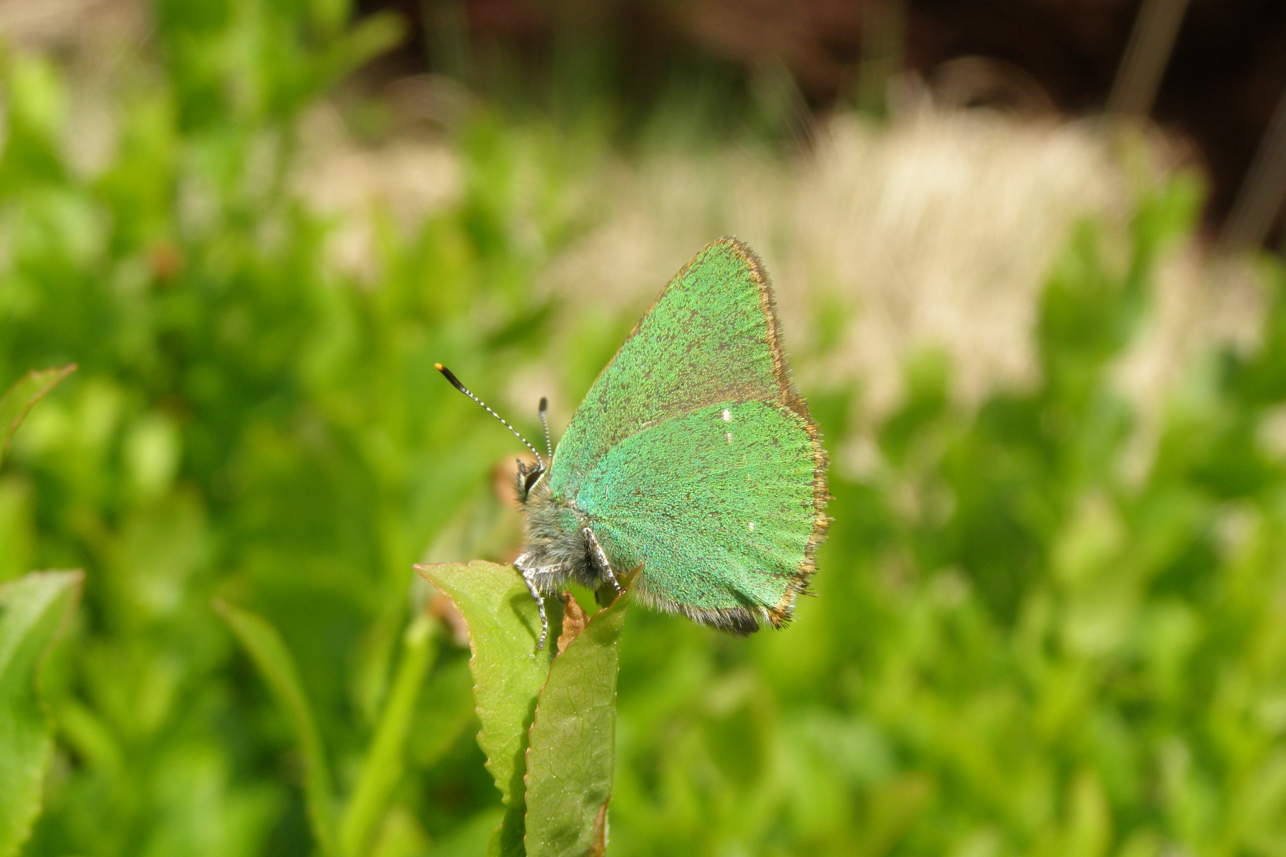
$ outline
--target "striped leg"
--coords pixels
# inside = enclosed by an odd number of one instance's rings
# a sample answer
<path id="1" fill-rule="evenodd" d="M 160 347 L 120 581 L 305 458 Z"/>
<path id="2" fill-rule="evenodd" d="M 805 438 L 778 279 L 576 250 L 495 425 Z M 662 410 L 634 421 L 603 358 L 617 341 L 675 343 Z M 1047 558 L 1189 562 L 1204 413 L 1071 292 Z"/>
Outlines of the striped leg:
<path id="1" fill-rule="evenodd" d="M 603 549 L 599 543 L 591 528 L 585 527 L 582 531 L 591 550 L 591 555 L 596 562 L 601 577 L 612 585 L 618 595 L 623 594 L 623 589 L 618 581 L 615 573 L 612 569 Z"/>
<path id="2" fill-rule="evenodd" d="M 543 567 L 530 567 L 526 565 L 527 554 L 523 554 L 516 559 L 515 564 L 520 572 L 524 582 L 537 605 L 539 617 L 541 622 L 541 631 L 536 651 L 542 651 L 547 641 L 549 626 L 543 597 L 535 583 L 536 575 L 547 569 Z"/>

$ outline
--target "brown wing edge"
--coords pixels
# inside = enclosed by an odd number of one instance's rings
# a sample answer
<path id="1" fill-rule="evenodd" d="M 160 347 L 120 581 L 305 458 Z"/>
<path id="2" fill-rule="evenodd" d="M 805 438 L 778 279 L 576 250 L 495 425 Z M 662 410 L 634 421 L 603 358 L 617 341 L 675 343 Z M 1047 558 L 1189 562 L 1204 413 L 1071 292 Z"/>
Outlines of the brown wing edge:
<path id="1" fill-rule="evenodd" d="M 762 262 L 754 251 L 736 237 L 725 236 L 702 248 L 667 284 L 655 301 L 660 301 L 671 285 L 681 279 L 692 265 L 710 248 L 719 245 L 726 246 L 747 264 L 752 273 L 767 323 L 771 357 L 779 394 L 778 402 L 800 417 L 809 436 L 813 452 L 813 494 L 814 514 L 812 530 L 805 547 L 805 554 L 778 603 L 771 606 L 751 605 L 718 609 L 708 609 L 683 606 L 648 592 L 641 586 L 635 590 L 635 598 L 651 609 L 681 614 L 693 621 L 739 636 L 745 636 L 759 630 L 761 616 L 776 630 L 785 627 L 791 620 L 796 599 L 802 594 L 809 594 L 809 581 L 816 569 L 815 553 L 818 546 L 824 539 L 832 519 L 824 513 L 829 496 L 826 477 L 828 457 L 822 445 L 820 434 L 804 399 L 794 385 L 780 339 L 776 305 L 769 278 Z M 626 343 L 637 333 L 647 315 L 646 313 L 626 338 Z"/>
<path id="2" fill-rule="evenodd" d="M 780 601 L 776 605 L 764 608 L 769 623 L 775 628 L 785 627 L 791 620 L 796 599 L 800 595 L 809 593 L 809 582 L 816 569 L 815 554 L 832 520 L 824 511 L 830 496 L 827 484 L 828 457 L 822 445 L 820 433 L 804 399 L 794 385 L 781 342 L 775 300 L 767 272 L 757 254 L 737 238 L 727 235 L 714 243 L 726 245 L 745 261 L 752 271 L 768 326 L 768 334 L 775 376 L 780 394 L 780 403 L 800 417 L 809 436 L 813 452 L 813 494 L 814 514 L 812 530 L 805 547 L 805 554 Z"/>
<path id="3" fill-rule="evenodd" d="M 638 596 L 653 608 L 682 614 L 695 622 L 742 636 L 759 630 L 759 619 L 762 615 L 773 628 L 783 628 L 792 621 L 796 598 L 809 592 L 809 580 L 817 570 L 817 548 L 824 538 L 831 519 L 826 512 L 826 503 L 831 497 L 826 484 L 827 458 L 820 433 L 804 398 L 795 387 L 782 345 L 777 318 L 777 306 L 764 264 L 750 247 L 728 234 L 697 253 L 697 257 L 716 244 L 722 244 L 741 257 L 751 271 L 768 324 L 768 344 L 773 356 L 773 375 L 777 381 L 778 401 L 801 418 L 813 449 L 813 528 L 804 547 L 804 557 L 777 604 L 769 606 L 726 607 L 718 611 L 677 605 L 640 589 Z M 675 281 L 687 273 L 688 265 L 674 277 Z"/>

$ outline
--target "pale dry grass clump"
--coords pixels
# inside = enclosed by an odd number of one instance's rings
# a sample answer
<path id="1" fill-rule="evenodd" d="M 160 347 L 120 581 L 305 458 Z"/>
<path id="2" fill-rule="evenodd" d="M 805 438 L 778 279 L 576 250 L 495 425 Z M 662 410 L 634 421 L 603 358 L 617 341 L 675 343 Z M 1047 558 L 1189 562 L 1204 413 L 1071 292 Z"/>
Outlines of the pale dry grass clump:
<path id="1" fill-rule="evenodd" d="M 843 319 L 839 346 L 828 356 L 796 363 L 805 386 L 858 383 L 863 415 L 874 419 L 897 404 L 906 359 L 924 349 L 940 349 L 949 356 L 960 401 L 975 402 L 999 385 L 1026 384 L 1035 379 L 1033 331 L 1037 298 L 1075 223 L 1087 217 L 1102 224 L 1110 257 L 1125 265 L 1128 218 L 1139 184 L 1158 182 L 1182 164 L 1181 149 L 1158 135 L 1130 142 L 1146 156 L 1125 158 L 1099 125 L 1089 122 L 1022 121 L 996 113 L 937 110 L 926 100 L 885 127 L 840 114 L 822 128 L 818 145 L 809 155 L 787 159 L 742 149 L 700 161 L 677 156 L 645 162 L 616 175 L 609 216 L 574 248 L 551 262 L 546 277 L 549 287 L 577 293 L 577 301 L 600 300 L 609 288 L 639 305 L 698 245 L 722 232 L 737 234 L 759 250 L 775 280 L 789 348 L 805 355 L 819 317 L 839 313 Z M 1151 407 L 1197 351 L 1220 340 L 1248 341 L 1257 322 L 1258 291 L 1246 277 L 1215 272 L 1197 237 L 1170 250 L 1156 274 L 1154 311 L 1119 373 L 1123 393 Z"/>
<path id="2" fill-rule="evenodd" d="M 1103 225 L 1112 253 L 1124 264 L 1128 216 L 1140 186 L 1161 181 L 1184 162 L 1183 148 L 1157 133 L 1134 134 L 1125 146 L 1100 123 L 936 107 L 932 99 L 908 85 L 890 122 L 878 124 L 841 112 L 813 130 L 813 145 L 793 156 L 740 144 L 714 151 L 658 150 L 629 159 L 601 154 L 573 168 L 559 167 L 558 203 L 578 225 L 576 239 L 564 247 L 544 248 L 536 212 L 548 204 L 549 182 L 540 176 L 550 141 L 514 130 L 513 230 L 530 248 L 539 288 L 561 295 L 565 313 L 640 314 L 667 278 L 703 244 L 722 234 L 736 234 L 758 250 L 774 279 L 788 347 L 804 388 L 857 385 L 856 416 L 873 421 L 897 404 L 906 359 L 925 349 L 941 349 L 949 358 L 958 400 L 973 404 L 999 385 L 1028 384 L 1036 377 L 1032 337 L 1037 297 L 1075 222 L 1087 217 Z M 356 141 L 335 104 L 322 104 L 306 116 L 289 186 L 309 207 L 333 221 L 327 263 L 360 283 L 378 286 L 381 220 L 409 231 L 462 196 L 462 153 L 441 130 L 469 111 L 470 97 L 457 83 L 417 76 L 385 87 L 385 108 L 400 120 L 379 144 Z M 1151 415 L 1194 354 L 1218 342 L 1251 343 L 1260 307 L 1257 286 L 1242 269 L 1210 265 L 1205 248 L 1196 241 L 1172 249 L 1156 274 L 1154 311 L 1118 373 L 1121 389 Z M 150 26 L 138 0 L 69 0 L 33 5 L 23 0 L 0 0 L 0 27 L 11 44 L 82 57 L 71 98 L 76 126 L 67 143 L 74 162 L 89 174 L 110 157 L 115 135 L 103 83 Z M 527 408 L 533 384 L 553 391 L 547 366 L 516 373 L 514 385 Z M 821 327 L 828 329 L 828 349 L 815 348 Z"/>
<path id="3" fill-rule="evenodd" d="M 673 158 L 642 164 L 614 190 L 615 210 L 596 231 L 550 268 L 550 280 L 566 288 L 597 292 L 605 286 L 600 271 L 619 270 L 610 260 L 625 256 L 647 277 L 611 285 L 646 295 L 694 248 L 721 231 L 737 234 L 759 250 L 775 280 L 785 327 L 798 352 L 819 312 L 844 314 L 839 348 L 824 360 L 800 369 L 807 383 L 862 383 L 867 407 L 883 413 L 896 399 L 903 363 L 916 349 L 941 348 L 953 359 L 959 393 L 971 401 L 999 382 L 1021 382 L 1031 377 L 1030 336 L 1035 297 L 1074 220 L 1089 215 L 1120 221 L 1128 204 L 1128 192 L 1105 147 L 1086 129 L 1073 125 L 1021 124 L 997 116 L 938 112 L 926 106 L 884 128 L 848 114 L 828 122 L 813 153 L 788 159 L 742 149 L 702 163 Z"/>
<path id="4" fill-rule="evenodd" d="M 1154 132 L 1132 134 L 1125 145 L 1098 122 L 1019 118 L 994 112 L 937 109 L 928 98 L 917 98 L 884 125 L 841 112 L 816 130 L 816 143 L 804 154 L 787 155 L 739 144 L 716 152 L 659 151 L 629 159 L 609 158 L 586 166 L 564 193 L 578 205 L 587 228 L 568 246 L 539 257 L 538 287 L 559 295 L 568 314 L 641 313 L 665 281 L 703 244 L 722 234 L 735 234 L 759 251 L 775 281 L 786 338 L 804 387 L 857 386 L 858 419 L 875 421 L 898 403 L 905 361 L 928 348 L 949 356 L 957 399 L 973 404 L 1000 385 L 1025 385 L 1035 380 L 1033 333 L 1037 298 L 1075 223 L 1088 218 L 1101 224 L 1110 257 L 1125 265 L 1128 217 L 1139 189 L 1184 166 L 1184 148 Z M 438 138 L 388 142 L 373 150 L 354 147 L 332 122 L 312 158 L 300 162 L 301 185 L 315 204 L 344 223 L 334 236 L 340 265 L 372 275 L 373 253 L 366 239 L 372 209 L 401 212 L 408 226 L 438 205 L 448 204 L 460 190 L 458 157 Z M 1213 269 L 1198 238 L 1170 250 L 1156 274 L 1154 310 L 1118 373 L 1122 391 L 1151 413 L 1194 354 L 1216 342 L 1251 340 L 1260 304 L 1253 281 Z M 528 407 L 532 389 L 554 389 L 549 368 L 536 366 L 515 374 L 513 407 Z M 820 322 L 838 339 L 824 354 L 813 347 Z M 575 402 L 554 402 L 569 414 Z"/>

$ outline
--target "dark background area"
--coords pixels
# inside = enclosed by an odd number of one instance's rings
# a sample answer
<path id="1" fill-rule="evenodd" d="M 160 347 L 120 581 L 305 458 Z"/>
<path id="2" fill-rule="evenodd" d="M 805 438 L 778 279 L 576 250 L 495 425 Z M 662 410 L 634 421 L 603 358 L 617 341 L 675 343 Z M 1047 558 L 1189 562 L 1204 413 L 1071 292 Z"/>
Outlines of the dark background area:
<path id="1" fill-rule="evenodd" d="M 818 115 L 855 104 L 877 109 L 886 80 L 902 70 L 920 74 L 940 97 L 956 104 L 1080 116 L 1105 110 L 1143 2 L 1136 0 L 905 0 L 767 2 L 763 0 L 698 0 L 681 3 L 618 0 L 546 3 L 531 0 L 464 0 L 458 3 L 410 0 L 358 0 L 364 13 L 393 8 L 409 22 L 412 37 L 387 62 L 399 72 L 434 71 L 465 78 L 472 85 L 504 91 L 521 78 L 523 98 L 568 94 L 565 77 L 582 77 L 640 118 L 697 70 L 724 80 L 732 97 L 747 98 L 756 67 L 779 62 L 789 73 L 808 109 Z M 1255 153 L 1286 90 L 1286 4 L 1269 0 L 1190 0 L 1148 117 L 1165 131 L 1191 140 L 1196 158 L 1212 177 L 1206 221 L 1217 232 L 1236 201 Z M 1268 240 L 1280 240 L 1283 225 L 1279 214 Z"/>

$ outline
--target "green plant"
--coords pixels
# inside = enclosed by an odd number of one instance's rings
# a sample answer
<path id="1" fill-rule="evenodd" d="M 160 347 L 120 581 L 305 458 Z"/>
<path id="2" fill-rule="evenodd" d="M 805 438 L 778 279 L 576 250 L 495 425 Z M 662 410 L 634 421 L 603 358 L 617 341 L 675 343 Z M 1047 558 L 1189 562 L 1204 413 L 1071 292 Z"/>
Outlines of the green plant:
<path id="1" fill-rule="evenodd" d="M 420 566 L 421 573 L 449 596 L 468 624 L 475 697 L 481 728 L 478 738 L 507 812 L 492 838 L 487 854 L 505 857 L 583 853 L 604 854 L 614 760 L 617 675 L 620 637 L 629 596 L 624 595 L 590 618 L 586 616 L 572 596 L 568 596 L 554 658 L 534 650 L 540 627 L 533 598 L 512 567 L 483 563 Z"/>
<path id="2" fill-rule="evenodd" d="M 39 698 L 38 673 L 59 629 L 64 625 L 79 596 L 83 577 L 80 572 L 48 572 L 41 574 L 34 573 L 0 586 L 0 795 L 0 856 L 17 855 L 41 809 L 41 794 L 53 746 L 53 730 Z M 0 396 L 0 464 L 16 429 L 33 406 L 77 367 L 73 366 L 30 372 Z"/>
<path id="3" fill-rule="evenodd" d="M 30 568 L 85 568 L 83 603 L 40 678 L 49 732 L 21 673 L 22 713 L 52 758 L 27 855 L 477 854 L 536 797 L 478 745 L 471 667 L 410 571 L 417 559 L 506 558 L 518 545 L 516 514 L 495 499 L 485 476 L 513 445 L 440 381 L 431 364 L 447 357 L 474 388 L 501 391 L 517 366 L 570 342 L 557 377 L 576 402 L 638 312 L 565 313 L 534 281 L 593 217 L 593 149 L 544 122 L 481 109 L 452 134 L 461 194 L 407 230 L 377 215 L 371 279 L 359 282 L 326 263 L 331 224 L 297 201 L 285 178 L 308 106 L 392 31 L 386 21 L 350 33 L 339 5 L 253 2 L 161 3 L 146 54 L 112 91 L 120 135 L 92 171 L 67 155 L 74 90 L 54 58 L 7 49 L 0 64 L 6 119 L 0 162 L 0 379 L 76 360 L 77 376 L 29 413 L 0 470 L 0 583 L 45 599 L 21 651 L 36 653 L 72 602 L 71 578 L 24 578 Z M 1027 388 L 997 390 L 974 410 L 954 402 L 951 363 L 930 352 L 908 366 L 905 403 L 871 432 L 875 463 L 861 472 L 845 464 L 855 389 L 805 389 L 831 453 L 834 528 L 819 554 L 816 589 L 789 630 L 733 641 L 671 617 L 634 610 L 620 636 L 610 854 L 1277 854 L 1286 838 L 1286 618 L 1283 614 L 1286 496 L 1286 275 L 1275 257 L 1261 261 L 1266 301 L 1257 345 L 1202 353 L 1153 413 L 1119 392 L 1113 369 L 1152 317 L 1151 281 L 1166 248 L 1191 238 L 1198 188 L 1185 177 L 1141 185 L 1128 224 L 1085 222 L 1049 276 L 1035 332 L 1040 373 Z M 514 671 L 530 663 L 525 647 L 487 660 Z M 519 708 L 549 676 L 533 669 Z"/>

